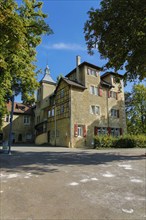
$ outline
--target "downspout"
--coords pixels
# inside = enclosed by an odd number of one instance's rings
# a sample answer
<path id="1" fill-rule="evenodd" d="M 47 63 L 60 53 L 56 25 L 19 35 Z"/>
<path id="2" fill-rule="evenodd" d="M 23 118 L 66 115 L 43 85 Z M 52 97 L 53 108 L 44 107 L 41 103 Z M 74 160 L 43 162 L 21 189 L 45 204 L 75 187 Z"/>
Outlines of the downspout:
<path id="1" fill-rule="evenodd" d="M 69 114 L 70 118 L 70 146 L 72 149 L 72 117 L 71 106 L 72 108 L 71 101 L 71 88 L 72 88 L 70 85 L 70 91 L 69 95 L 70 93 L 69 102 L 70 116 Z"/>
<path id="2" fill-rule="evenodd" d="M 54 117 L 55 115 L 54 120 L 54 126 L 55 128 L 54 127 L 55 131 L 55 147 L 56 145 L 56 140 L 57 130 L 55 129 L 57 129 L 56 116 L 56 102 L 55 105 L 55 112 L 53 113 L 55 113 Z"/>

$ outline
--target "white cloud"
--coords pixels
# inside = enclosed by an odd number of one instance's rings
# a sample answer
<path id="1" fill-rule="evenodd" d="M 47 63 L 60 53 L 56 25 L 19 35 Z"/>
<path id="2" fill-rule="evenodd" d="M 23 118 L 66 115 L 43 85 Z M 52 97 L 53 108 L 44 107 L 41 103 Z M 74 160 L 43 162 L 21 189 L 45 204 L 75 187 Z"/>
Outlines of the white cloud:
<path id="1" fill-rule="evenodd" d="M 79 44 L 71 43 L 65 43 L 61 42 L 59 43 L 55 43 L 51 45 L 42 45 L 43 48 L 47 49 L 62 50 L 70 50 L 75 51 L 79 50 L 83 50 L 87 49 L 85 48 Z"/>

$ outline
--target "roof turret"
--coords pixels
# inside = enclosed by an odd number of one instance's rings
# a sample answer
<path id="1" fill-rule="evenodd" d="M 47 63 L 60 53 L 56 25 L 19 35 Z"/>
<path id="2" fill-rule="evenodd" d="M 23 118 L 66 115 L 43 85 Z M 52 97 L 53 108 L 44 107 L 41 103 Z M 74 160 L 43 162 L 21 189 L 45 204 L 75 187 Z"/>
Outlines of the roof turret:
<path id="1" fill-rule="evenodd" d="M 50 74 L 50 70 L 48 66 L 48 64 L 45 69 L 45 73 L 43 79 L 41 81 L 46 83 L 55 84 L 57 83 L 52 79 L 52 78 Z"/>

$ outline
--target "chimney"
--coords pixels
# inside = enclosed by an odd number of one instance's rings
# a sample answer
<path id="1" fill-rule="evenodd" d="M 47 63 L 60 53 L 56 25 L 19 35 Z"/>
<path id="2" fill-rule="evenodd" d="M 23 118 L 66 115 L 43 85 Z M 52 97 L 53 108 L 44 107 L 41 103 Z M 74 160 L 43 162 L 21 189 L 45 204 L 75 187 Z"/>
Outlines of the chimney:
<path id="1" fill-rule="evenodd" d="M 81 57 L 80 56 L 76 56 L 76 81 L 79 82 L 79 66 L 81 63 Z"/>

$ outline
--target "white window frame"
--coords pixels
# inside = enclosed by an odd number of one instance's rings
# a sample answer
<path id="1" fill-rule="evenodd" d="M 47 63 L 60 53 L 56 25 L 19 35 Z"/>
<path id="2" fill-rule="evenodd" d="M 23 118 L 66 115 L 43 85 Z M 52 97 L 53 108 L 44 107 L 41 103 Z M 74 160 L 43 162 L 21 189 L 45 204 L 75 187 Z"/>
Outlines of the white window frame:
<path id="1" fill-rule="evenodd" d="M 79 125 L 78 126 L 78 135 L 76 136 L 80 137 L 83 137 L 83 126 Z"/>
<path id="2" fill-rule="evenodd" d="M 92 84 L 90 87 L 90 93 L 93 94 L 94 94 L 94 86 Z"/>
<path id="3" fill-rule="evenodd" d="M 87 71 L 88 75 L 96 77 L 100 74 L 99 73 L 97 70 L 90 68 L 88 68 Z"/>
<path id="4" fill-rule="evenodd" d="M 94 88 L 94 94 L 98 96 L 98 87 L 96 85 Z"/>
<path id="5" fill-rule="evenodd" d="M 90 108 L 90 113 L 96 115 L 100 115 L 100 106 L 95 105 L 91 105 Z"/>
<path id="6" fill-rule="evenodd" d="M 51 117 L 51 110 L 48 110 L 48 118 Z"/>
<path id="7" fill-rule="evenodd" d="M 90 85 L 90 94 L 95 95 L 99 96 L 98 95 L 98 87 L 96 86 Z"/>
<path id="8" fill-rule="evenodd" d="M 114 98 L 115 100 L 117 97 L 117 93 L 114 91 L 110 91 L 110 97 Z"/>
<path id="9" fill-rule="evenodd" d="M 24 115 L 24 124 L 26 125 L 30 125 L 30 116 L 26 115 Z"/>
<path id="10" fill-rule="evenodd" d="M 55 114 L 55 109 L 53 107 L 52 112 L 52 116 L 56 115 Z"/>
<path id="11" fill-rule="evenodd" d="M 118 110 L 116 109 L 111 109 L 111 116 L 114 117 L 118 117 Z"/>

